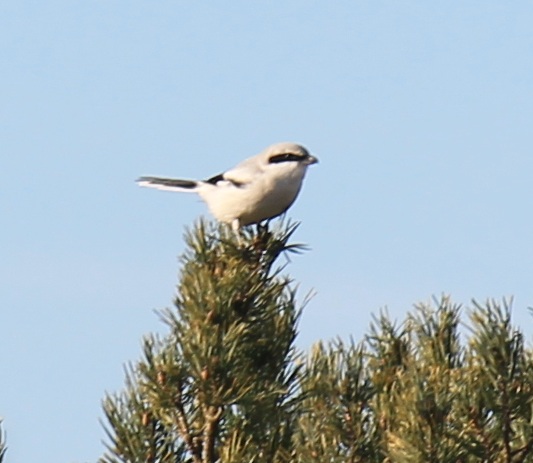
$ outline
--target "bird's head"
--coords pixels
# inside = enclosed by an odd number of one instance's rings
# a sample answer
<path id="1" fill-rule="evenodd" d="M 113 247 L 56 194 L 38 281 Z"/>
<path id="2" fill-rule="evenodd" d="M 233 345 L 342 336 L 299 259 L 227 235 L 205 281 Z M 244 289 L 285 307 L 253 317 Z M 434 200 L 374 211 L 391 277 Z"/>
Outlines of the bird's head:
<path id="1" fill-rule="evenodd" d="M 306 148 L 298 144 L 289 142 L 285 142 L 272 145 L 265 149 L 263 153 L 265 161 L 269 164 L 274 164 L 300 166 L 304 166 L 306 167 L 312 164 L 318 163 L 318 159 L 310 154 Z"/>

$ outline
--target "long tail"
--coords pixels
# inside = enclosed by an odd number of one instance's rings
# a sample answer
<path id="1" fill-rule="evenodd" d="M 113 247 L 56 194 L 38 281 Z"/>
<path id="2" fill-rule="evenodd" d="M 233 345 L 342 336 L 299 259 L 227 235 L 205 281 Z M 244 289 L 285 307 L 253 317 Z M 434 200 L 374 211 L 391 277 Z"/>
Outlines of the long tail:
<path id="1" fill-rule="evenodd" d="M 154 188 L 162 190 L 173 191 L 190 192 L 194 192 L 194 191 L 198 185 L 198 181 L 164 178 L 147 176 L 143 176 L 135 181 L 140 185 L 138 186 Z"/>

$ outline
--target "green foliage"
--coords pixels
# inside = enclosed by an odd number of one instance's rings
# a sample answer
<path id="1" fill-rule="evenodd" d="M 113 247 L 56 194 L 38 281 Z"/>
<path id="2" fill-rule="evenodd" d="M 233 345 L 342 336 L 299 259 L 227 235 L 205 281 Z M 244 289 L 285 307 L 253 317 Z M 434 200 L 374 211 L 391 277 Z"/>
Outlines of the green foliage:
<path id="1" fill-rule="evenodd" d="M 358 462 L 379 463 L 504 463 L 533 462 L 533 359 L 520 331 L 511 325 L 510 304 L 491 301 L 463 310 L 447 298 L 416 306 L 401 323 L 393 322 L 385 311 L 376 316 L 366 337 L 359 343 L 338 341 L 316 344 L 306 357 L 295 353 L 294 343 L 300 311 L 296 304 L 294 287 L 274 264 L 284 252 L 302 249 L 287 243 L 295 227 L 283 226 L 271 233 L 265 230 L 247 231 L 239 239 L 225 227 L 200 224 L 189 233 L 174 308 L 162 311 L 160 317 L 169 329 L 165 337 L 146 336 L 141 360 L 128 369 L 125 391 L 105 398 L 104 405 L 107 420 L 108 450 L 100 463 L 136 462 L 251 463 L 354 463 Z M 462 326 L 459 318 L 466 313 L 468 321 Z"/>
<path id="2" fill-rule="evenodd" d="M 183 266 L 174 308 L 161 311 L 161 317 L 171 331 L 163 340 L 153 336 L 145 338 L 143 358 L 131 369 L 125 393 L 107 397 L 104 408 L 108 422 L 109 452 L 102 458 L 101 462 L 172 461 L 187 461 L 200 462 L 284 461 L 289 451 L 295 414 L 298 367 L 293 345 L 300 311 L 296 308 L 294 288 L 272 265 L 282 252 L 299 249 L 286 243 L 296 227 L 290 226 L 274 235 L 265 230 L 257 234 L 250 232 L 238 239 L 227 227 L 210 228 L 201 222 L 194 232 L 187 235 L 188 250 L 183 259 Z"/>
<path id="3" fill-rule="evenodd" d="M 356 347 L 353 343 L 347 348 L 340 342 L 332 343 L 327 350 L 319 344 L 309 357 L 303 383 L 306 391 L 305 410 L 301 409 L 296 449 L 297 461 L 336 462 L 452 463 L 481 462 L 507 463 L 533 462 L 533 365 L 531 351 L 525 350 L 522 334 L 510 324 L 510 306 L 490 301 L 483 305 L 475 303 L 469 314 L 469 337 L 463 346 L 460 341 L 459 322 L 460 308 L 444 298 L 433 305 L 418 305 L 401 326 L 393 324 L 385 313 L 376 319 L 366 339 Z"/>
<path id="4" fill-rule="evenodd" d="M 2 463 L 4 460 L 5 455 L 7 448 L 5 442 L 5 436 L 1 425 L 2 421 L 0 419 L 0 463 Z"/>
<path id="5" fill-rule="evenodd" d="M 301 378 L 302 401 L 298 415 L 298 425 L 295 432 L 293 453 L 295 462 L 337 462 L 362 461 L 368 462 L 381 461 L 375 433 L 377 429 L 370 405 L 370 401 L 373 395 L 372 385 L 365 372 L 366 362 L 361 347 L 351 344 L 346 346 L 340 340 L 326 348 L 322 343 L 315 345 L 307 361 L 306 369 Z"/>

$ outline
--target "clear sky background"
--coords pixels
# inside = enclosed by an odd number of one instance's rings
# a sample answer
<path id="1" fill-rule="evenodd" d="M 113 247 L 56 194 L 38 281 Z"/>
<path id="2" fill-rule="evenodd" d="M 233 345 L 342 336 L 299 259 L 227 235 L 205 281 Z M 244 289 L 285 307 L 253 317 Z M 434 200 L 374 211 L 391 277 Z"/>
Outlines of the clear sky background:
<path id="1" fill-rule="evenodd" d="M 298 346 L 306 350 L 314 341 L 336 337 L 362 339 L 374 314 L 386 305 L 392 317 L 401 321 L 414 303 L 449 293 L 457 303 L 514 296 L 513 319 L 532 339 L 532 319 L 526 307 L 533 305 L 533 142 L 533 4 L 529 1 L 336 1 L 232 2 L 7 0 L 0 2 L 0 304 L 0 411 L 8 439 L 7 463 L 92 462 L 103 453 L 100 402 L 106 392 L 123 388 L 123 364 L 139 359 L 142 335 L 166 330 L 152 310 L 171 305 L 183 246 L 182 232 L 207 210 L 195 197 L 138 188 L 133 180 L 144 173 L 200 179 L 216 174 L 277 141 L 302 142 L 322 161 L 309 169 L 304 188 L 289 216 L 302 222 L 294 240 L 310 244 L 312 251 L 293 258 L 287 270 L 301 285 L 301 298 L 313 287 L 317 293 L 302 317 Z"/>

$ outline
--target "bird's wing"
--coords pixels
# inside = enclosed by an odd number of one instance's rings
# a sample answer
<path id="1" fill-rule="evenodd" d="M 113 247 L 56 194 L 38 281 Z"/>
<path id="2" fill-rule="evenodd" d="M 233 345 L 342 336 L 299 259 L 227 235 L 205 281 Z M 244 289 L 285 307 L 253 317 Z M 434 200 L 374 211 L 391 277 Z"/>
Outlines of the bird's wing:
<path id="1" fill-rule="evenodd" d="M 227 180 L 239 186 L 245 185 L 252 182 L 261 172 L 261 169 L 256 160 L 252 159 L 246 159 L 246 160 L 237 165 L 231 169 L 221 174 L 224 180 Z"/>
<path id="2" fill-rule="evenodd" d="M 204 181 L 203 183 L 209 183 L 212 185 L 216 185 L 220 182 L 228 182 L 240 187 L 249 183 L 261 172 L 256 163 L 251 162 L 247 159 L 226 172 L 216 175 Z"/>

